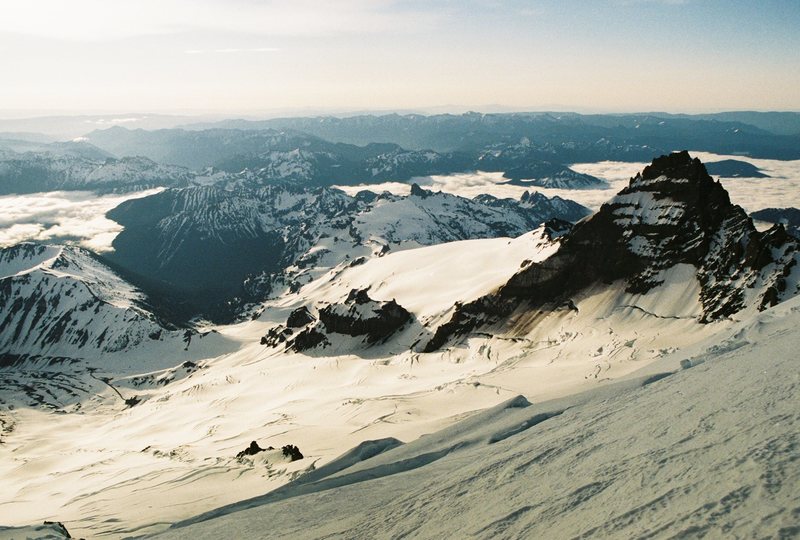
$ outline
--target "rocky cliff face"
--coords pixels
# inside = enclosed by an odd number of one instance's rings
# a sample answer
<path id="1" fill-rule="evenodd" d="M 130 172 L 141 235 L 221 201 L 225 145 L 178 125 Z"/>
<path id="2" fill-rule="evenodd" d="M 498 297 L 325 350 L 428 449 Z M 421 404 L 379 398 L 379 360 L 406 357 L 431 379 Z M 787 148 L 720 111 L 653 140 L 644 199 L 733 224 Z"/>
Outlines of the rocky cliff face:
<path id="1" fill-rule="evenodd" d="M 495 294 L 458 308 L 451 321 L 440 328 L 429 345 L 429 349 L 439 348 L 452 335 L 466 332 L 482 323 L 500 318 L 524 302 L 536 307 L 558 305 L 569 300 L 570 296 L 592 285 L 617 283 L 629 293 L 645 293 L 663 282 L 663 272 L 679 263 L 694 265 L 701 289 L 702 321 L 706 322 L 730 316 L 750 305 L 763 309 L 797 293 L 798 242 L 779 225 L 763 233 L 757 231 L 743 209 L 731 203 L 724 188 L 710 177 L 702 163 L 685 152 L 659 157 L 630 181 L 629 185 L 590 218 L 579 223 L 561 239 L 561 248 L 547 260 L 524 268 Z"/>

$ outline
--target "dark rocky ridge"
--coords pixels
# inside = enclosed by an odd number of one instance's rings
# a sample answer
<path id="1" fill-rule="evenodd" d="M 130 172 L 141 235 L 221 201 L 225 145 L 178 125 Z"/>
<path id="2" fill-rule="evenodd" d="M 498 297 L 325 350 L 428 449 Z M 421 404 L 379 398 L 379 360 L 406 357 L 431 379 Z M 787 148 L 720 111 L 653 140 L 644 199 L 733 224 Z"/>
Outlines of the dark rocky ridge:
<path id="1" fill-rule="evenodd" d="M 366 336 L 368 342 L 373 343 L 385 338 L 394 333 L 412 319 L 411 314 L 394 300 L 386 302 L 376 301 L 370 298 L 366 289 L 359 290 L 353 289 L 348 296 L 342 303 L 329 305 L 319 311 L 319 318 L 327 331 L 353 336 Z"/>
<path id="2" fill-rule="evenodd" d="M 484 323 L 498 321 L 525 302 L 533 309 L 563 305 L 573 294 L 595 284 L 621 281 L 628 293 L 644 293 L 661 284 L 660 272 L 681 263 L 695 265 L 701 289 L 702 323 L 728 317 L 753 302 L 763 309 L 796 292 L 788 289 L 788 278 L 796 266 L 798 242 L 779 225 L 763 233 L 758 232 L 742 209 L 732 204 L 724 187 L 710 177 L 702 163 L 684 151 L 657 158 L 630 182 L 628 186 L 590 218 L 578 223 L 561 241 L 561 248 L 546 260 L 523 268 L 495 293 L 457 307 L 452 319 L 438 329 L 425 350 L 435 350 L 445 344 L 451 336 L 463 334 Z"/>

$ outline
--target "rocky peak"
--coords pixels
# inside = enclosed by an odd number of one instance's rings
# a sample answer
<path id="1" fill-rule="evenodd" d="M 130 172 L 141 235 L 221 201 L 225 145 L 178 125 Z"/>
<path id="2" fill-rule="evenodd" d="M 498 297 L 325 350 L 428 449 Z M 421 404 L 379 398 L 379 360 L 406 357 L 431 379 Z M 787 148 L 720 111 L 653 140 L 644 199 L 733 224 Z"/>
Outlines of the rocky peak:
<path id="1" fill-rule="evenodd" d="M 651 180 L 663 176 L 667 178 L 678 179 L 686 179 L 699 182 L 706 181 L 710 179 L 705 167 L 698 158 L 692 158 L 688 152 L 684 150 L 655 158 L 650 165 L 646 166 L 641 173 L 637 174 L 631 181 L 632 184 L 636 179 Z"/>
<path id="2" fill-rule="evenodd" d="M 759 253 L 773 261 L 777 254 L 764 254 L 767 245 L 774 246 L 774 241 L 767 239 L 778 233 L 758 233 L 743 210 L 732 204 L 722 185 L 711 178 L 702 163 L 684 151 L 657 158 L 641 173 L 632 178 L 628 186 L 590 218 L 578 224 L 564 238 L 561 249 L 550 259 L 526 269 L 512 278 L 500 293 L 506 296 L 548 298 L 575 291 L 596 282 L 625 281 L 628 292 L 643 293 L 662 283 L 660 272 L 680 263 L 695 265 L 705 294 L 712 282 L 735 281 L 736 277 L 764 267 L 751 253 Z M 730 314 L 743 306 L 743 302 L 709 293 L 716 299 L 705 306 L 707 314 Z M 784 239 L 793 246 L 794 242 L 784 235 Z M 723 268 L 731 275 L 723 276 Z"/>
<path id="3" fill-rule="evenodd" d="M 656 159 L 593 216 L 576 224 L 562 239 L 560 250 L 544 261 L 526 266 L 510 279 L 497 293 L 458 308 L 451 322 L 442 327 L 445 334 L 463 333 L 476 326 L 509 313 L 523 302 L 539 307 L 561 304 L 577 292 L 595 284 L 620 282 L 628 293 L 643 294 L 663 283 L 664 271 L 678 264 L 692 264 L 697 270 L 704 322 L 727 317 L 750 305 L 763 309 L 797 293 L 797 275 L 798 242 L 779 226 L 762 233 L 757 231 L 741 207 L 732 204 L 722 185 L 711 178 L 702 163 L 685 152 L 678 152 Z M 446 335 L 437 335 L 428 349 L 438 347 L 446 341 Z"/>
<path id="4" fill-rule="evenodd" d="M 425 198 L 433 194 L 432 192 L 421 187 L 416 183 L 412 183 L 411 186 L 410 196 L 417 196 L 423 198 Z"/>

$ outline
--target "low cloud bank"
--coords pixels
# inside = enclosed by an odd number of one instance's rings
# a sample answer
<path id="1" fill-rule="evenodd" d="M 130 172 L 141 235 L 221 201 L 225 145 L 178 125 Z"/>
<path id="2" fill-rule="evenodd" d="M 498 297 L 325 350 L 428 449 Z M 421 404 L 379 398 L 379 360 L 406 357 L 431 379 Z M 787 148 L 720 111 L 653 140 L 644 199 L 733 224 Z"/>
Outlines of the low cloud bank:
<path id="1" fill-rule="evenodd" d="M 161 191 L 161 188 L 132 194 L 99 196 L 92 192 L 53 192 L 24 195 L 12 195 L 0 197 L 0 248 L 24 241 L 30 241 L 54 243 L 73 243 L 100 252 L 109 251 L 113 240 L 122 229 L 120 225 L 106 218 L 104 214 L 125 200 L 147 196 Z"/>

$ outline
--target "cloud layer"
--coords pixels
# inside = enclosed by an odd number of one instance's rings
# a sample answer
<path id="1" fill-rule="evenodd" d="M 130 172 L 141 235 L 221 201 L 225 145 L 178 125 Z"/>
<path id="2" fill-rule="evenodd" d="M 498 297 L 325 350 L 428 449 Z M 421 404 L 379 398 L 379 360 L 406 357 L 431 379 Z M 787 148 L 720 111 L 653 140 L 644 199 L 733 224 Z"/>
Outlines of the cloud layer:
<path id="1" fill-rule="evenodd" d="M 595 210 L 626 186 L 630 178 L 643 169 L 646 163 L 604 161 L 602 162 L 575 164 L 571 166 L 576 171 L 607 180 L 611 186 L 606 189 L 573 190 L 524 187 L 504 184 L 507 180 L 499 173 L 480 172 L 424 177 L 412 180 L 425 188 L 470 197 L 486 193 L 502 198 L 518 198 L 527 190 L 540 192 L 550 197 L 555 196 L 573 200 Z M 788 161 L 757 159 L 692 151 L 691 154 L 706 163 L 728 159 L 736 159 L 754 164 L 772 178 L 747 178 L 721 179 L 722 183 L 730 195 L 733 202 L 741 206 L 749 213 L 760 209 L 772 207 L 800 207 L 800 160 Z M 408 184 L 392 182 L 370 186 L 366 185 L 339 187 L 345 191 L 352 194 L 364 189 L 379 192 L 383 190 L 402 195 L 408 194 L 410 188 Z"/>
<path id="2" fill-rule="evenodd" d="M 159 189 L 134 194 L 102 196 L 89 192 L 57 192 L 28 195 L 0 196 L 0 248 L 24 241 L 59 243 L 75 243 L 99 252 L 110 250 L 112 241 L 123 227 L 104 217 L 107 212 L 125 200 L 157 193 Z M 429 189 L 470 197 L 486 193 L 502 198 L 518 198 L 527 190 L 535 190 L 547 195 L 571 199 L 595 210 L 625 186 L 630 178 L 643 169 L 646 163 L 605 162 L 574 164 L 573 169 L 605 179 L 611 184 L 608 189 L 574 190 L 531 188 L 504 184 L 502 173 L 479 172 L 416 178 L 415 182 Z M 772 178 L 741 178 L 721 180 L 734 202 L 750 212 L 769 207 L 800 207 L 800 160 L 786 161 L 756 159 L 699 152 L 690 152 L 706 163 L 727 159 L 738 159 L 754 164 Z M 339 187 L 352 195 L 364 189 L 376 192 L 387 191 L 407 196 L 410 190 L 409 183 L 387 182 L 382 184 Z"/>
<path id="3" fill-rule="evenodd" d="M 121 230 L 121 226 L 105 217 L 105 213 L 125 200 L 157 193 L 160 189 L 125 195 L 99 196 L 91 192 L 56 192 L 27 195 L 13 195 L 0 197 L 0 248 L 24 241 L 32 241 L 54 243 L 75 243 L 99 252 L 110 250 L 112 241 Z"/>

